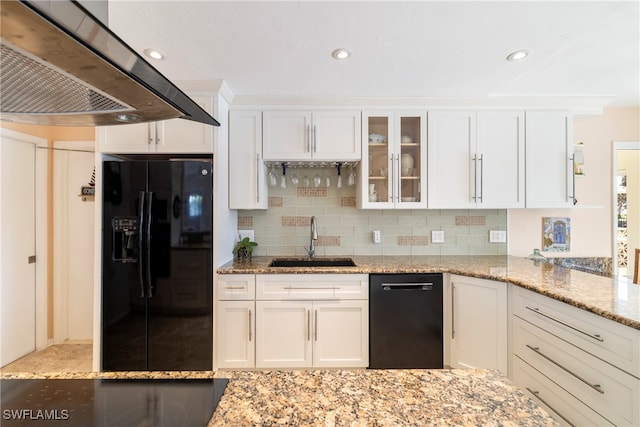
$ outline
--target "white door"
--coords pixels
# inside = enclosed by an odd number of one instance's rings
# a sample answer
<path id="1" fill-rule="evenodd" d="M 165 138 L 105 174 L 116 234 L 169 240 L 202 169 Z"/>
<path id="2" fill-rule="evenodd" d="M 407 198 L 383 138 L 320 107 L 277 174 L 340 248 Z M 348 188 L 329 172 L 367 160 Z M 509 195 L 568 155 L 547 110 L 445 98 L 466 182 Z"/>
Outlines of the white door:
<path id="1" fill-rule="evenodd" d="M 475 148 L 476 140 L 476 112 L 454 111 L 429 111 L 428 116 L 428 166 L 427 170 L 428 178 L 428 208 L 441 208 L 446 209 L 471 208 L 475 207 L 473 171 L 474 167 L 471 154 Z"/>
<path id="2" fill-rule="evenodd" d="M 128 124 L 108 126 L 101 126 L 97 127 L 97 136 L 99 151 L 107 153 L 141 153 L 154 152 L 156 144 L 155 133 L 156 126 L 154 122 L 146 123 Z"/>
<path id="3" fill-rule="evenodd" d="M 156 152 L 183 153 L 213 153 L 213 127 L 205 124 L 185 119 L 178 118 L 159 122 L 157 124 L 157 132 L 159 133 L 156 148 Z M 195 102 L 207 112 L 212 113 L 211 97 L 191 97 Z"/>
<path id="4" fill-rule="evenodd" d="M 571 116 L 567 111 L 535 111 L 526 113 L 526 142 L 526 208 L 563 208 L 572 207 L 574 198 L 572 155 L 569 151 L 569 142 L 573 140 Z"/>
<path id="5" fill-rule="evenodd" d="M 303 301 L 256 301 L 256 368 L 289 368 L 312 367 L 311 317 L 312 303 Z"/>
<path id="6" fill-rule="evenodd" d="M 491 111 L 491 112 L 477 112 L 476 180 L 476 200 L 478 208 L 524 208 L 524 113 L 520 111 Z"/>
<path id="7" fill-rule="evenodd" d="M 362 300 L 343 300 L 341 301 L 314 301 L 313 306 L 313 367 L 368 367 L 368 301 Z"/>
<path id="8" fill-rule="evenodd" d="M 361 156 L 361 113 L 358 111 L 322 111 L 313 113 L 312 148 L 313 158 L 317 160 L 360 160 Z"/>
<path id="9" fill-rule="evenodd" d="M 35 145 L 8 138 L 3 138 L 0 144 L 0 167 L 1 181 L 0 204 L 0 321 L 0 366 L 4 366 L 22 356 L 35 350 L 35 306 L 36 264 L 28 258 L 36 255 L 35 240 Z"/>
<path id="10" fill-rule="evenodd" d="M 305 111 L 263 111 L 263 154 L 264 160 L 273 160 L 277 161 L 288 160 L 307 160 L 311 159 L 311 153 L 312 149 L 311 144 L 312 139 L 311 118 L 312 120 L 311 112 Z"/>
<path id="11" fill-rule="evenodd" d="M 217 342 L 217 357 L 218 367 L 223 368 L 249 368 L 254 367 L 255 351 L 255 301 L 219 301 L 218 306 L 217 315 L 218 325 L 217 329 L 218 333 Z"/>
<path id="12" fill-rule="evenodd" d="M 452 310 L 453 316 L 450 365 L 455 368 L 470 368 L 497 369 L 507 375 L 507 298 L 506 283 L 494 281 L 458 276 L 451 276 L 451 282 L 453 297 Z"/>

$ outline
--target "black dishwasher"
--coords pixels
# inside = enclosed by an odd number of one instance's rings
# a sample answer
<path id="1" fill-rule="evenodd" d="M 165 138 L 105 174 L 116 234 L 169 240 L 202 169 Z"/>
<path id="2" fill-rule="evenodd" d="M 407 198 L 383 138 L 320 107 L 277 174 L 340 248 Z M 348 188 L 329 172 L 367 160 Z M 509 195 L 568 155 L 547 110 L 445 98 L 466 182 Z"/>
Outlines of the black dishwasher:
<path id="1" fill-rule="evenodd" d="M 370 274 L 369 279 L 369 368 L 384 369 L 404 368 L 408 369 L 443 368 L 443 281 L 442 274 Z"/>

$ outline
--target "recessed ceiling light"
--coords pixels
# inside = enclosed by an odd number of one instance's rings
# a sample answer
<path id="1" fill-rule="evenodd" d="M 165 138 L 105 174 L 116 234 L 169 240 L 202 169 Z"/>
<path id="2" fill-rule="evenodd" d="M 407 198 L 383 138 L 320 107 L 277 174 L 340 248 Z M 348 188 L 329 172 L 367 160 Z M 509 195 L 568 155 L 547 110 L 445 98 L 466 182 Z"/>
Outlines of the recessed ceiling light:
<path id="1" fill-rule="evenodd" d="M 165 58 L 164 54 L 157 50 L 153 49 L 146 49 L 143 51 L 146 56 L 152 59 L 159 60 L 161 60 Z"/>
<path id="2" fill-rule="evenodd" d="M 342 60 L 346 59 L 350 57 L 350 53 L 347 49 L 341 48 L 334 50 L 331 54 L 334 59 Z"/>
<path id="3" fill-rule="evenodd" d="M 528 56 L 529 55 L 529 51 L 525 50 L 518 50 L 509 54 L 506 58 L 506 60 L 513 62 L 522 60 Z"/>

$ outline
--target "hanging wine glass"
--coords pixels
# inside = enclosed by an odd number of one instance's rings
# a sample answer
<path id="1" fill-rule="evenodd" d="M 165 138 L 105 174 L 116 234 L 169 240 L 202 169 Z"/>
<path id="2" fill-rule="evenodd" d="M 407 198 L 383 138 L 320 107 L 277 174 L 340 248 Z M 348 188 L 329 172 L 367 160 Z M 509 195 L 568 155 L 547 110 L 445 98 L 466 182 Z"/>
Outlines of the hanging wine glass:
<path id="1" fill-rule="evenodd" d="M 339 163 L 337 165 L 337 188 L 342 188 L 343 185 L 342 180 L 341 169 L 342 165 L 343 164 Z"/>
<path id="2" fill-rule="evenodd" d="M 350 172 L 348 176 L 347 183 L 348 186 L 354 186 L 355 184 L 356 179 L 356 175 L 353 169 L 353 167 L 354 166 L 350 165 Z"/>
<path id="3" fill-rule="evenodd" d="M 275 186 L 277 182 L 276 177 L 276 176 L 273 170 L 273 165 L 269 166 L 268 181 L 269 186 Z"/>

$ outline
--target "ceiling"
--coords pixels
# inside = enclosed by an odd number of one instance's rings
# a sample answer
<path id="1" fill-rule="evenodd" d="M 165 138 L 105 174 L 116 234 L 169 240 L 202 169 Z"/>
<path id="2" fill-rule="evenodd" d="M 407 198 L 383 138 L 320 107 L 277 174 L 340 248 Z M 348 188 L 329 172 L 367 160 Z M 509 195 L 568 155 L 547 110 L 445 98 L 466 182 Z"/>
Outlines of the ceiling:
<path id="1" fill-rule="evenodd" d="M 165 61 L 149 61 L 168 78 L 175 81 L 224 79 L 235 96 L 311 98 L 316 97 L 392 97 L 496 99 L 506 97 L 600 97 L 610 106 L 640 106 L 640 1 L 501 1 L 495 2 L 473 1 L 332 1 L 149 1 L 109 0 L 109 27 L 140 54 L 146 48 L 156 48 L 166 55 Z M 530 56 L 519 62 L 507 62 L 505 56 L 518 49 L 530 50 Z M 349 49 L 353 55 L 343 62 L 332 59 L 331 52 L 340 46 Z"/>

